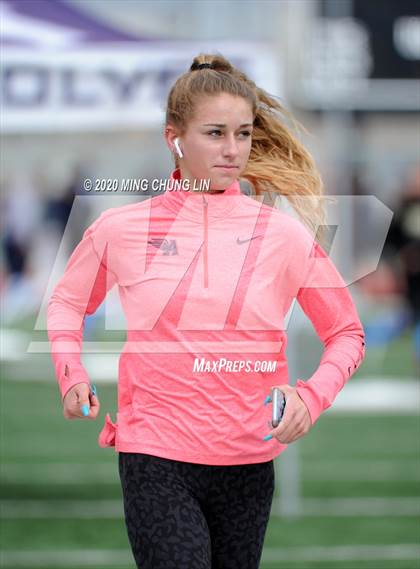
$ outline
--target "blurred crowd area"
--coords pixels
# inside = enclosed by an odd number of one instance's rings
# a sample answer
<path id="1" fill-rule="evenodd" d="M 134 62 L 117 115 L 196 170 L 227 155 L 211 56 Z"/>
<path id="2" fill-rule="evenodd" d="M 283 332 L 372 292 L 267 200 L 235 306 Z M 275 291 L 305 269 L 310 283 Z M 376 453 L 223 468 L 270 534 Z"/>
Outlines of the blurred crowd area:
<path id="1" fill-rule="evenodd" d="M 82 202 L 83 207 L 74 208 L 72 223 L 68 223 L 73 207 L 75 197 L 79 192 L 81 180 L 80 173 L 77 169 L 68 185 L 62 188 L 57 188 L 55 195 L 46 196 L 41 186 L 42 179 L 18 174 L 1 189 L 1 243 L 0 292 L 3 306 L 2 317 L 3 325 L 12 326 L 37 313 L 40 307 L 60 246 L 64 247 L 63 256 L 68 257 L 79 241 L 90 220 L 89 205 L 86 201 Z"/>
<path id="2" fill-rule="evenodd" d="M 366 337 L 366 344 L 371 347 L 382 346 L 392 342 L 409 329 L 412 333 L 412 345 L 417 365 L 420 363 L 420 168 L 416 167 L 408 171 L 401 186 L 398 190 L 391 223 L 376 270 L 360 280 L 359 285 L 362 294 L 389 308 L 378 317 L 365 321 Z M 357 186 L 355 190 L 360 191 Z"/>

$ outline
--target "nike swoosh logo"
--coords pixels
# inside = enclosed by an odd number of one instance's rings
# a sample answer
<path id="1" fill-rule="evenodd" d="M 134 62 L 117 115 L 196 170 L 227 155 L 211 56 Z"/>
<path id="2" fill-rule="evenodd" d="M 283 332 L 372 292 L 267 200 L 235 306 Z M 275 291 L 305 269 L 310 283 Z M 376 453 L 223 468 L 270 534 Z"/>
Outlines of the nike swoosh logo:
<path id="1" fill-rule="evenodd" d="M 237 240 L 237 244 L 242 244 L 254 239 L 259 238 L 257 237 L 262 237 L 262 235 L 258 235 L 247 239 L 240 239 L 238 236 Z"/>

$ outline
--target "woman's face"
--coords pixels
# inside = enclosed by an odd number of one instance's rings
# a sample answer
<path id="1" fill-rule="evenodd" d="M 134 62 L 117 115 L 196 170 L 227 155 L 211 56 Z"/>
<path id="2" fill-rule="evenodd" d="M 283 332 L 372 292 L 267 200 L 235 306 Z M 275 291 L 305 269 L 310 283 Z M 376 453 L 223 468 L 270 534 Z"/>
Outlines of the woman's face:
<path id="1" fill-rule="evenodd" d="M 179 161 L 182 179 L 189 179 L 192 185 L 194 180 L 210 179 L 210 189 L 216 191 L 222 191 L 240 177 L 246 167 L 251 148 L 253 115 L 251 104 L 244 98 L 224 93 L 219 95 L 201 98 L 196 105 L 194 116 L 190 121 L 184 134 L 179 137 L 179 143 L 183 156 Z"/>

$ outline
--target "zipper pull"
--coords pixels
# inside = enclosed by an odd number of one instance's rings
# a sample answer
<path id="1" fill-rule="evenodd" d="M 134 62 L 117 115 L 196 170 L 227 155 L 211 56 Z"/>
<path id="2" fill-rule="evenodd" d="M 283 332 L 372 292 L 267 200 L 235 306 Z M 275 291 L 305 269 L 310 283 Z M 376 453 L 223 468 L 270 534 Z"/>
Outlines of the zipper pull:
<path id="1" fill-rule="evenodd" d="M 204 288 L 208 289 L 208 210 L 207 212 L 208 203 L 203 193 L 203 213 L 204 229 L 203 227 L 204 235 L 204 249 L 203 253 L 204 269 Z"/>

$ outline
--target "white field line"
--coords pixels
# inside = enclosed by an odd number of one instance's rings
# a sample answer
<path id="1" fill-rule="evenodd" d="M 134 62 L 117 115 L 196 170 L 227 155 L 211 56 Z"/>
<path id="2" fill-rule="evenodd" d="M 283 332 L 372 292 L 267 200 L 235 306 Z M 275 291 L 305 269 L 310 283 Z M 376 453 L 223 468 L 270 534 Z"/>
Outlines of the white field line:
<path id="1" fill-rule="evenodd" d="M 420 482 L 420 458 L 407 458 L 396 461 L 394 457 L 388 460 L 366 460 L 360 459 L 344 460 L 327 460 L 323 461 L 301 458 L 303 479 L 309 476 L 311 480 L 332 481 L 381 481 L 387 482 L 405 481 Z M 0 467 L 0 478 L 2 484 L 59 484 L 74 485 L 91 483 L 100 484 L 108 484 L 119 483 L 119 477 L 117 464 L 112 462 L 105 462 L 88 464 L 75 462 L 69 463 L 59 463 L 49 462 L 25 465 L 19 462 L 1 462 Z"/>
<path id="2" fill-rule="evenodd" d="M 387 460 L 383 459 L 375 460 L 363 459 L 363 458 L 347 460 L 327 459 L 321 461 L 302 457 L 300 457 L 301 472 L 304 479 L 328 481 L 336 482 L 337 480 L 342 481 L 387 481 L 392 482 L 407 481 L 420 482 L 420 457 L 406 458 L 397 458 L 393 457 Z"/>
<path id="3" fill-rule="evenodd" d="M 59 463 L 49 462 L 34 464 L 29 464 L 26 468 L 24 464 L 16 462 L 3 462 L 0 466 L 0 476 L 3 484 L 62 484 L 71 485 L 86 484 L 93 482 L 96 484 L 115 483 L 119 483 L 118 467 L 116 463 L 105 462 L 89 464 L 73 462 L 69 463 Z"/>
<path id="4" fill-rule="evenodd" d="M 382 498 L 378 497 L 356 498 L 336 498 L 324 499 L 306 498 L 302 499 L 303 516 L 312 516 L 330 517 L 338 516 L 342 517 L 361 516 L 420 516 L 420 499 L 417 497 L 396 497 Z"/>
<path id="5" fill-rule="evenodd" d="M 0 518 L 4 520 L 9 519 L 116 519 L 124 517 L 122 500 L 68 500 L 1 500 L 0 505 Z M 420 500 L 416 497 L 375 498 L 374 498 L 302 499 L 302 517 L 309 517 L 317 516 L 324 517 L 381 516 L 420 516 Z M 271 515 L 281 517 L 274 503 Z"/>
<path id="6" fill-rule="evenodd" d="M 420 555 L 420 546 L 416 544 L 380 544 L 374 545 L 320 546 L 272 548 L 266 546 L 263 551 L 262 562 L 290 562 L 297 561 L 377 561 L 400 560 L 416 560 Z M 2 552 L 0 557 L 2 566 L 12 566 L 16 568 L 51 568 L 58 569 L 62 567 L 104 567 L 121 566 L 134 567 L 134 562 L 131 553 L 127 550 L 111 550 L 90 549 L 88 550 L 74 550 L 44 551 L 40 550 L 22 551 L 13 550 Z"/>
<path id="7" fill-rule="evenodd" d="M 418 413 L 420 409 L 420 389 L 418 380 L 406 380 L 395 378 L 395 380 L 386 380 L 370 377 L 365 379 L 359 378 L 354 380 L 350 379 L 339 393 L 331 408 L 326 411 L 332 413 L 345 411 L 354 412 L 360 411 L 373 413 L 378 412 L 389 411 L 392 413 L 404 411 L 408 412 L 413 411 Z"/>
<path id="8" fill-rule="evenodd" d="M 24 500 L 2 500 L 0 503 L 0 519 L 7 519 L 99 519 L 114 519 L 123 518 L 124 514 L 122 500 Z"/>
<path id="9" fill-rule="evenodd" d="M 0 555 L 0 567 L 9 566 L 15 568 L 21 568 L 30 569 L 35 568 L 48 569 L 46 568 L 58 569 L 61 567 L 77 567 L 85 569 L 89 567 L 101 568 L 119 566 L 128 566 L 130 569 L 134 567 L 134 561 L 130 552 L 125 550 L 87 550 L 78 550 L 41 551 L 34 550 L 28 551 L 19 551 L 15 550 L 7 551 L 3 551 Z"/>
<path id="10" fill-rule="evenodd" d="M 387 544 L 385 545 L 359 545 L 337 546 L 320 546 L 287 548 L 264 548 L 262 558 L 262 562 L 280 561 L 347 561 L 352 560 L 365 561 L 375 560 L 378 561 L 386 561 L 390 559 L 399 560 L 417 560 L 420 554 L 420 546 L 416 544 L 399 544 L 391 545 Z"/>

